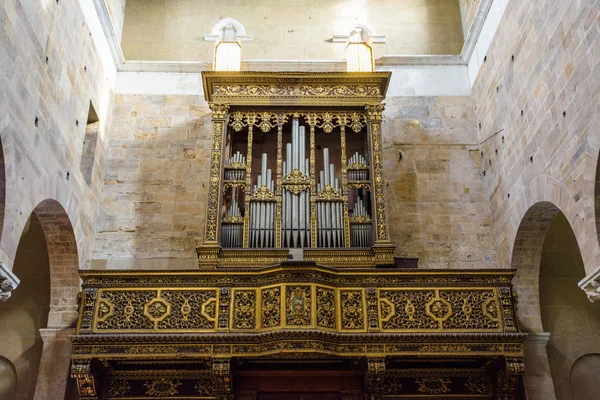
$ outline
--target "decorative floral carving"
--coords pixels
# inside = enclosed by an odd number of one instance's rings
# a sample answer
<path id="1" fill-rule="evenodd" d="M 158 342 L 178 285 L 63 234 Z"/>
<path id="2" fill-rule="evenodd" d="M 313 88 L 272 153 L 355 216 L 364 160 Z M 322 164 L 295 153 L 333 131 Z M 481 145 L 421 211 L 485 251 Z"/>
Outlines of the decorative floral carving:
<path id="1" fill-rule="evenodd" d="M 263 289 L 261 293 L 262 304 L 261 305 L 261 323 L 262 327 L 267 328 L 275 327 L 281 324 L 281 287 L 275 287 L 273 288 Z"/>
<path id="2" fill-rule="evenodd" d="M 178 380 L 173 380 L 164 378 L 160 378 L 151 381 L 147 381 L 143 384 L 146 388 L 146 395 L 157 397 L 163 397 L 174 396 L 179 394 L 179 386 L 181 386 L 181 382 Z"/>
<path id="3" fill-rule="evenodd" d="M 234 290 L 233 301 L 233 309 L 232 328 L 237 329 L 254 329 L 256 326 L 256 290 Z"/>
<path id="4" fill-rule="evenodd" d="M 363 292 L 362 290 L 340 290 L 340 298 L 342 314 L 341 317 L 342 329 L 351 330 L 357 330 L 365 329 L 365 308 Z"/>
<path id="5" fill-rule="evenodd" d="M 418 390 L 419 393 L 432 394 L 440 394 L 449 393 L 451 390 L 447 387 L 453 382 L 449 379 L 441 378 L 431 378 L 427 377 L 427 378 L 418 379 L 414 382 L 419 385 Z"/>
<path id="6" fill-rule="evenodd" d="M 316 290 L 316 320 L 317 326 L 331 329 L 336 328 L 335 290 L 318 286 Z"/>

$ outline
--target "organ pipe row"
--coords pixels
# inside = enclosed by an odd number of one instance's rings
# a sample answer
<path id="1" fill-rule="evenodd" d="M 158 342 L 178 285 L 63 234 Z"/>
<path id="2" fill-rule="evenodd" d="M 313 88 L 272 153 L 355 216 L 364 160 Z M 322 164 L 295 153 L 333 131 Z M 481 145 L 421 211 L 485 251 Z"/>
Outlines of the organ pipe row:
<path id="1" fill-rule="evenodd" d="M 320 171 L 320 181 L 317 187 L 317 191 L 327 200 L 319 201 L 317 205 L 318 237 L 318 243 L 319 247 L 344 247 L 343 230 L 343 213 L 340 189 L 338 180 L 335 176 L 334 164 L 329 164 L 329 148 L 323 148 L 324 170 Z"/>
<path id="2" fill-rule="evenodd" d="M 370 216 L 361 197 L 357 197 L 354 209 L 351 215 L 352 222 L 350 225 L 350 239 L 351 247 L 367 247 L 371 245 L 372 235 Z"/>
<path id="3" fill-rule="evenodd" d="M 345 155 L 345 139 L 341 143 L 342 149 L 337 154 L 337 163 L 342 165 L 342 172 L 336 178 L 336 163 L 332 161 L 330 152 L 332 136 L 327 140 L 328 146 L 318 153 L 313 130 L 309 140 L 307 128 L 301 125 L 298 118 L 291 118 L 291 142 L 283 144 L 281 128 L 278 133 L 276 151 L 262 152 L 259 172 L 252 171 L 252 159 L 247 159 L 241 151 L 237 151 L 224 162 L 225 195 L 221 225 L 221 243 L 223 247 L 273 248 L 277 246 L 288 248 L 318 247 L 322 248 L 355 247 L 370 247 L 372 243 L 372 226 L 370 214 L 369 188 L 362 186 L 352 186 L 369 179 L 369 168 L 366 156 L 357 151 L 348 158 Z M 268 141 L 276 138 L 274 134 L 266 132 L 260 142 L 265 150 L 269 148 Z M 268 166 L 276 155 L 280 161 L 276 176 Z M 321 154 L 323 168 L 317 174 L 314 163 Z M 257 139 L 251 136 L 249 131 L 247 146 L 254 147 Z M 353 143 L 364 143 L 362 137 Z M 316 176 L 311 176 L 311 165 Z M 311 232 L 316 232 L 316 237 L 311 238 Z"/>
<path id="4" fill-rule="evenodd" d="M 253 248 L 263 248 L 274 247 L 275 236 L 274 221 L 275 203 L 274 199 L 270 201 L 268 200 L 272 195 L 274 191 L 274 183 L 271 169 L 267 169 L 267 154 L 263 152 L 261 163 L 261 173 L 257 179 L 257 183 L 252 190 L 256 200 L 250 203 L 250 240 L 249 245 Z"/>
<path id="5" fill-rule="evenodd" d="M 291 248 L 310 246 L 310 189 L 308 188 L 297 193 L 284 187 L 282 195 L 283 233 L 283 246 Z M 306 180 L 310 179 L 309 160 L 306 156 L 306 130 L 304 126 L 299 126 L 299 122 L 297 118 L 293 118 L 292 123 L 292 142 L 286 144 L 286 158 L 283 162 L 283 176 L 291 181 L 298 180 Z"/>
<path id="6" fill-rule="evenodd" d="M 222 243 L 224 247 L 242 247 L 243 223 L 243 219 L 237 198 L 237 188 L 233 188 L 233 198 L 232 202 L 228 208 L 222 226 Z"/>
<path id="7" fill-rule="evenodd" d="M 246 163 L 246 159 L 239 151 L 226 161 L 225 165 L 224 180 L 244 180 L 246 172 L 244 166 Z"/>

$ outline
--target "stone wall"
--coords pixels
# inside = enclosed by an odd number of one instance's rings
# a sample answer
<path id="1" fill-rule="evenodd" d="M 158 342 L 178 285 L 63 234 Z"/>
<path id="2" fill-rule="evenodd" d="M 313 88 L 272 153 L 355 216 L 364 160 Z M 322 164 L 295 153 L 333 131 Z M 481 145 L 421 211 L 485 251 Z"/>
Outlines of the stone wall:
<path id="1" fill-rule="evenodd" d="M 598 3 L 593 0 L 582 1 L 570 0 L 561 2 L 545 0 L 537 2 L 510 1 L 473 88 L 482 164 L 487 195 L 491 203 L 494 239 L 498 257 L 498 266 L 510 267 L 517 230 L 526 212 L 537 203 L 546 201 L 552 203 L 564 213 L 573 229 L 581 250 L 586 271 L 591 272 L 600 262 L 594 211 L 594 185 L 599 146 L 598 123 L 600 116 L 600 42 L 598 23 Z M 537 279 L 537 272 L 533 270 L 531 279 Z"/>
<path id="2" fill-rule="evenodd" d="M 78 0 L 62 0 L 58 2 L 7 0 L 0 5 L 0 124 L 7 190 L 4 203 L 0 205 L 5 209 L 3 229 L 0 238 L 0 260 L 12 268 L 20 238 L 27 220 L 37 205 L 47 199 L 56 200 L 76 241 L 77 247 L 71 255 L 63 253 L 54 260 L 56 265 L 61 265 L 60 273 L 53 278 L 53 290 L 60 299 L 55 299 L 54 304 L 64 306 L 68 303 L 73 307 L 78 287 L 78 280 L 62 279 L 61 274 L 77 274 L 77 269 L 88 263 L 93 237 L 93 223 L 104 172 L 104 133 L 111 120 L 112 83 L 107 76 Z M 95 153 L 94 172 L 89 185 L 85 180 L 79 168 L 90 102 L 94 105 L 100 119 L 98 142 Z M 48 241 L 48 247 L 61 248 L 64 232 L 55 244 Z M 57 315 L 56 326 L 64 319 Z M 63 269 L 68 262 L 70 270 Z"/>
<path id="3" fill-rule="evenodd" d="M 99 268 L 197 268 L 195 248 L 203 239 L 208 179 L 208 164 L 211 142 L 211 126 L 209 108 L 201 96 L 117 95 L 109 137 L 105 183 L 102 193 L 102 208 L 96 221 L 96 235 L 93 266 Z M 495 259 L 492 242 L 490 211 L 486 201 L 480 169 L 473 106 L 469 97 L 394 97 L 386 99 L 383 129 L 389 218 L 392 238 L 398 247 L 397 256 L 420 257 L 420 266 L 428 268 L 463 268 L 492 267 Z"/>
<path id="4" fill-rule="evenodd" d="M 399 2 L 395 0 L 380 0 L 372 2 L 359 2 L 348 0 L 317 2 L 311 0 L 293 1 L 248 0 L 232 2 L 215 0 L 198 2 L 182 0 L 127 0 L 122 45 L 126 60 L 212 61 L 214 44 L 203 40 L 204 35 L 209 34 L 216 23 L 225 18 L 234 18 L 244 26 L 248 34 L 254 37 L 253 42 L 244 44 L 242 59 L 287 60 L 344 59 L 345 44 L 333 44 L 328 41 L 335 34 L 347 34 L 356 23 L 369 24 L 378 33 L 387 35 L 387 43 L 374 46 L 375 57 L 385 54 L 460 54 L 463 43 L 460 9 L 457 0 L 428 1 L 410 0 Z"/>

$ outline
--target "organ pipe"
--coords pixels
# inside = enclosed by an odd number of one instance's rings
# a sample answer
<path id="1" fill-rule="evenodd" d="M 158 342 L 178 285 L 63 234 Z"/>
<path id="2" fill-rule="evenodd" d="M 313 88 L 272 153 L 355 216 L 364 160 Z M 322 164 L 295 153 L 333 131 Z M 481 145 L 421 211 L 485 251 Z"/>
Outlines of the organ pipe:
<path id="1" fill-rule="evenodd" d="M 358 196 L 357 197 L 351 217 L 354 222 L 350 225 L 351 243 L 351 247 L 367 247 L 371 246 L 372 240 L 371 218 L 362 198 Z"/>
<path id="2" fill-rule="evenodd" d="M 223 220 L 221 236 L 222 236 L 221 244 L 225 247 L 242 247 L 242 242 L 243 226 L 241 210 L 237 198 L 237 188 L 233 188 L 233 199 L 227 210 L 226 214 Z"/>
<path id="3" fill-rule="evenodd" d="M 224 180 L 245 180 L 245 170 L 246 158 L 238 151 L 228 159 L 225 163 L 225 167 Z"/>
<path id="4" fill-rule="evenodd" d="M 317 185 L 317 190 L 320 200 L 317 206 L 317 220 L 318 242 L 318 247 L 342 247 L 344 242 L 343 237 L 343 213 L 341 192 L 338 179 L 335 176 L 335 165 L 329 162 L 329 149 L 324 147 L 323 152 L 324 169 L 319 172 L 319 182 Z"/>
<path id="5" fill-rule="evenodd" d="M 275 236 L 274 227 L 274 221 L 275 203 L 273 197 L 275 187 L 272 178 L 272 173 L 271 169 L 267 169 L 267 154 L 263 152 L 261 162 L 261 173 L 257 179 L 257 183 L 253 188 L 254 199 L 250 204 L 250 235 L 249 246 L 253 248 L 263 248 L 274 247 Z"/>
<path id="6" fill-rule="evenodd" d="M 306 187 L 284 185 L 282 195 L 282 201 L 283 219 L 282 223 L 283 237 L 283 243 L 284 247 L 310 247 L 310 189 Z M 286 157 L 283 163 L 283 172 L 284 180 L 292 183 L 305 182 L 309 180 L 309 161 L 306 157 L 306 130 L 304 126 L 300 126 L 298 118 L 292 118 L 292 142 L 286 144 Z"/>
<path id="7" fill-rule="evenodd" d="M 314 246 L 323 248 L 352 247 L 370 247 L 372 243 L 372 226 L 369 200 L 361 189 L 357 189 L 356 198 L 347 192 L 348 187 L 364 188 L 369 179 L 369 167 L 365 149 L 362 154 L 358 151 L 348 157 L 346 153 L 346 138 L 344 130 L 341 126 L 339 160 L 342 169 L 339 181 L 336 177 L 335 165 L 331 160 L 330 148 L 324 148 L 321 154 L 323 163 L 322 171 L 315 171 L 315 149 L 319 149 L 314 140 L 314 121 L 307 119 L 311 129 L 301 125 L 298 117 L 292 117 L 291 121 L 291 139 L 288 144 L 282 141 L 283 122 L 278 124 L 277 153 L 261 153 L 260 169 L 252 175 L 252 125 L 248 124 L 247 157 L 238 150 L 224 161 L 224 177 L 234 194 L 229 198 L 223 218 L 221 239 L 223 247 L 272 248 L 276 246 L 301 248 Z M 274 173 L 268 167 L 269 156 L 277 157 L 278 172 Z M 316 237 L 311 238 L 311 222 L 315 233 Z M 347 201 L 354 202 L 353 208 Z"/>

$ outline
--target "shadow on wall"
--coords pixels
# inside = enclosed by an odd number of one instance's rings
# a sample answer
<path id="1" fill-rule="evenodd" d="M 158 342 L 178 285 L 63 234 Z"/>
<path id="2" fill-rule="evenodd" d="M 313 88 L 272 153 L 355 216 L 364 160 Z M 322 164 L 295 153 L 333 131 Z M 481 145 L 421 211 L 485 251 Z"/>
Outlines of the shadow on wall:
<path id="1" fill-rule="evenodd" d="M 593 399 L 598 397 L 598 394 L 596 380 L 599 375 L 600 377 L 600 354 L 588 354 L 576 360 L 571 369 L 569 378 L 572 397 L 574 399 Z"/>
<path id="2" fill-rule="evenodd" d="M 16 393 L 17 377 L 17 373 L 14 365 L 11 361 L 4 357 L 0 357 L 0 399 L 10 400 L 14 399 Z"/>
<path id="3" fill-rule="evenodd" d="M 38 330 L 47 326 L 50 303 L 50 277 L 49 260 L 46 241 L 42 226 L 37 216 L 33 212 L 25 227 L 17 251 L 13 271 L 20 278 L 21 282 L 18 289 L 14 291 L 9 301 L 0 303 L 0 355 L 7 360 L 0 358 L 0 374 L 10 378 L 10 371 L 2 362 L 10 362 L 14 369 L 14 381 L 0 379 L 0 399 L 32 399 L 34 395 L 36 382 L 42 351 L 43 343 Z M 4 393 L 9 393 L 16 390 L 16 395 L 5 397 Z"/>

